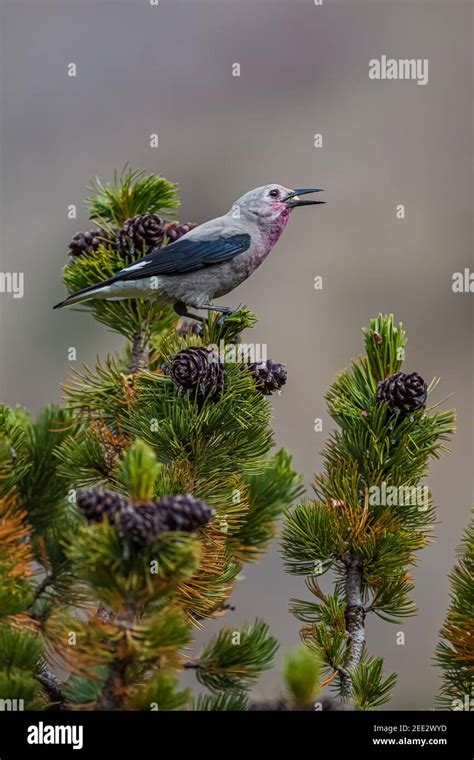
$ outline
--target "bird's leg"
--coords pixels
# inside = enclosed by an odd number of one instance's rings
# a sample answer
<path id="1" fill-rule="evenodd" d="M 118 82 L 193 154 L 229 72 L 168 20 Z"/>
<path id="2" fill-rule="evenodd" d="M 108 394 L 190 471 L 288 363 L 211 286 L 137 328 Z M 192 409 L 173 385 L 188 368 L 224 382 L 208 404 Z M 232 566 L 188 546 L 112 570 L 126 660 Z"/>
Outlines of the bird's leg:
<path id="1" fill-rule="evenodd" d="M 219 306 L 211 304 L 204 304 L 198 308 L 206 309 L 209 311 L 213 310 L 221 313 L 225 315 L 229 315 L 233 313 L 234 313 L 235 310 L 234 310 L 229 307 Z"/>
<path id="2" fill-rule="evenodd" d="M 204 322 L 204 318 L 189 312 L 186 305 L 183 301 L 178 301 L 173 306 L 174 310 L 178 315 L 178 316 L 191 318 L 200 322 Z"/>

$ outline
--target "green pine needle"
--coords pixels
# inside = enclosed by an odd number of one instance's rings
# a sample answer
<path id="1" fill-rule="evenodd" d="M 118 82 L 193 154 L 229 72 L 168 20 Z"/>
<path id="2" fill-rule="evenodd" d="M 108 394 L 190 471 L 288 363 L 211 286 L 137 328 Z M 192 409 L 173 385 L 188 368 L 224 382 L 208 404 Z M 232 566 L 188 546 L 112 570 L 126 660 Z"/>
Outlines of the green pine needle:
<path id="1" fill-rule="evenodd" d="M 212 691 L 219 691 L 238 692 L 249 689 L 261 673 L 272 665 L 274 655 L 278 647 L 276 639 L 268 633 L 268 626 L 258 619 L 253 625 L 246 624 L 241 630 L 229 628 L 223 628 L 210 642 L 205 648 L 197 663 L 196 674 L 198 681 Z"/>
<path id="2" fill-rule="evenodd" d="M 438 699 L 440 706 L 445 709 L 467 709 L 474 710 L 474 646 L 473 641 L 474 619 L 474 509 L 472 509 L 470 521 L 464 533 L 458 552 L 458 563 L 450 573 L 451 601 L 441 633 L 441 638 L 436 651 L 436 661 L 442 672 L 443 683 Z"/>
<path id="3" fill-rule="evenodd" d="M 247 696 L 242 692 L 233 692 L 227 693 L 223 692 L 221 693 L 208 695 L 206 694 L 199 694 L 193 701 L 190 706 L 190 710 L 195 711 L 245 711 L 247 708 Z"/>
<path id="4" fill-rule="evenodd" d="M 139 214 L 164 212 L 169 213 L 180 204 L 177 197 L 178 187 L 159 175 L 149 174 L 144 171 L 135 170 L 125 165 L 121 173 L 114 172 L 114 177 L 111 183 L 103 184 L 98 177 L 91 182 L 91 189 L 94 193 L 88 200 L 91 219 L 102 220 L 120 226 L 129 218 Z"/>
<path id="5" fill-rule="evenodd" d="M 362 710 L 375 710 L 390 701 L 392 691 L 397 681 L 397 675 L 393 673 L 384 678 L 383 669 L 383 660 L 380 656 L 376 658 L 370 658 L 358 664 L 352 674 L 353 696 L 354 704 Z"/>

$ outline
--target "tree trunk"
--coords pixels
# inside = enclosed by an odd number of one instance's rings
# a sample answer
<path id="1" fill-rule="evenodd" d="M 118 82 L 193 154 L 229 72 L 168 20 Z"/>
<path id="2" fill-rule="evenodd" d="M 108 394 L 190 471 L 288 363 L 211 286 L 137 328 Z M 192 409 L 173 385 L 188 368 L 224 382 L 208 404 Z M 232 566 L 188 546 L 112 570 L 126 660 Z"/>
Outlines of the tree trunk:
<path id="1" fill-rule="evenodd" d="M 38 670 L 35 675 L 36 680 L 40 683 L 45 693 L 50 698 L 51 702 L 45 709 L 49 711 L 62 711 L 66 709 L 65 704 L 65 697 L 62 688 L 62 683 L 50 669 L 44 659 L 40 658 L 38 665 Z"/>
<path id="2" fill-rule="evenodd" d="M 129 367 L 129 372 L 132 373 L 142 369 L 147 369 L 149 362 L 149 355 L 148 334 L 142 328 L 138 328 L 134 334 L 132 340 L 132 355 Z"/>
<path id="3" fill-rule="evenodd" d="M 114 657 L 108 668 L 108 674 L 103 686 L 101 694 L 95 707 L 96 710 L 111 711 L 122 710 L 127 694 L 127 687 L 129 680 L 128 667 L 133 661 L 133 654 L 130 649 L 128 633 L 133 629 L 135 620 L 135 612 L 132 607 L 126 606 L 121 613 L 115 616 L 115 623 L 121 634 L 120 638 L 114 644 Z"/>
<path id="4" fill-rule="evenodd" d="M 341 692 L 344 699 L 350 699 L 352 688 L 351 672 L 360 661 L 365 643 L 365 612 L 362 600 L 362 569 L 360 563 L 347 553 L 343 558 L 346 568 L 346 580 L 345 584 L 346 596 L 346 608 L 345 613 L 346 627 L 349 637 L 346 650 L 347 657 L 341 677 Z"/>
<path id="5" fill-rule="evenodd" d="M 126 687 L 127 683 L 126 672 L 129 661 L 124 659 L 115 659 L 109 667 L 109 673 L 103 687 L 102 693 L 96 705 L 95 709 L 99 711 L 115 711 L 123 709 L 123 701 L 126 694 Z"/>

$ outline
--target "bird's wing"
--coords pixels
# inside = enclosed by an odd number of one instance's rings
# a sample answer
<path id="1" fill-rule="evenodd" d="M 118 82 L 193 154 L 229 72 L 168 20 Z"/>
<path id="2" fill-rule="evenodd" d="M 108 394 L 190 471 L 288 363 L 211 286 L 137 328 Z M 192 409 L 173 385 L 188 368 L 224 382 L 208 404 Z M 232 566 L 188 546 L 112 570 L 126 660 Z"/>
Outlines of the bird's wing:
<path id="1" fill-rule="evenodd" d="M 221 231 L 217 234 L 193 236 L 189 233 L 182 238 L 137 260 L 134 264 L 119 271 L 109 282 L 133 280 L 162 275 L 175 275 L 195 271 L 205 267 L 223 263 L 244 252 L 249 248 L 251 241 L 250 234 L 237 232 L 233 233 Z"/>

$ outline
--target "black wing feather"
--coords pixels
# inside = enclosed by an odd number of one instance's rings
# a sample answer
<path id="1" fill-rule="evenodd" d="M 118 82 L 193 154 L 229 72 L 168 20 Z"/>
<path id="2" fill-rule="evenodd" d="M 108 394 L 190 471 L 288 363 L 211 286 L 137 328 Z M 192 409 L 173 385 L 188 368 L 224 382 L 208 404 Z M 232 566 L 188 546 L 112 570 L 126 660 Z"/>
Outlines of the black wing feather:
<path id="1" fill-rule="evenodd" d="M 249 234 L 237 234 L 229 236 L 222 236 L 210 239 L 204 238 L 200 239 L 184 238 L 155 251 L 139 259 L 134 263 L 147 262 L 141 266 L 130 270 L 124 269 L 117 273 L 109 282 L 133 280 L 160 275 L 172 275 L 190 272 L 227 261 L 244 252 L 249 248 L 251 239 Z"/>

